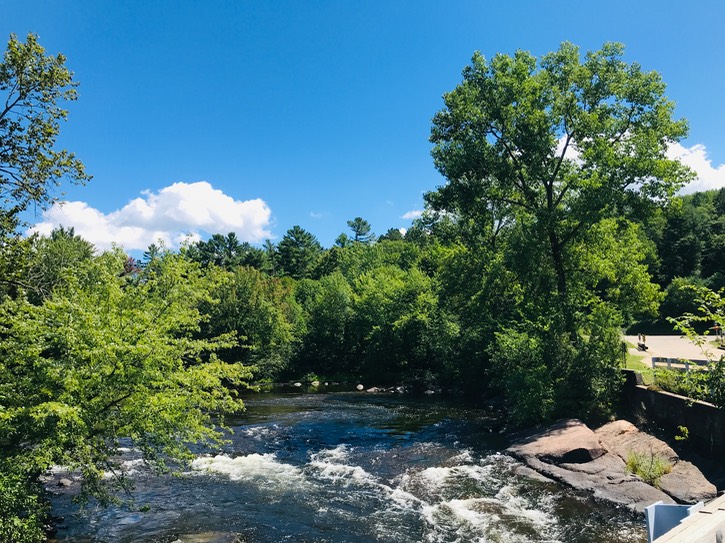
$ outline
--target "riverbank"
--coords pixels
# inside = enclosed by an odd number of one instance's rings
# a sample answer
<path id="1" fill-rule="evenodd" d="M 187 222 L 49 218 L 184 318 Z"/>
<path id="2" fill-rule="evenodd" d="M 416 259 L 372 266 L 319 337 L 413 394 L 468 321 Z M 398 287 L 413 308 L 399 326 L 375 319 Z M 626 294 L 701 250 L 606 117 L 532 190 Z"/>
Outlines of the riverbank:
<path id="1" fill-rule="evenodd" d="M 591 494 L 596 498 L 640 512 L 647 506 L 658 501 L 666 503 L 693 503 L 714 498 L 718 490 L 693 463 L 683 459 L 665 442 L 640 430 L 628 421 L 620 420 L 605 424 L 594 431 L 577 419 L 563 419 L 543 430 L 522 438 L 509 447 L 506 451 L 543 476 Z M 632 459 L 638 457 L 649 463 L 650 468 L 656 463 L 666 467 L 663 474 L 648 483 L 641 477 L 630 472 Z"/>

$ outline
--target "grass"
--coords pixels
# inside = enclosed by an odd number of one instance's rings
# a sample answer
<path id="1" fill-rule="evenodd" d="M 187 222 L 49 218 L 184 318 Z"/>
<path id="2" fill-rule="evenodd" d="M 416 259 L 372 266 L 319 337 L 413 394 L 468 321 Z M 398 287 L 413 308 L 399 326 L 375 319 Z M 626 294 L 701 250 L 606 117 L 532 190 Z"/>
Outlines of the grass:
<path id="1" fill-rule="evenodd" d="M 636 355 L 628 351 L 626 355 L 625 368 L 637 371 L 642 374 L 644 383 L 647 385 L 654 383 L 654 372 L 650 365 L 643 362 L 645 355 Z M 626 342 L 628 349 L 633 349 L 637 347 L 629 342 Z"/>
<path id="2" fill-rule="evenodd" d="M 658 488 L 662 476 L 672 471 L 672 464 L 667 460 L 651 452 L 647 454 L 630 451 L 627 458 L 626 467 L 627 473 L 632 473 L 638 476 L 646 483 Z"/>

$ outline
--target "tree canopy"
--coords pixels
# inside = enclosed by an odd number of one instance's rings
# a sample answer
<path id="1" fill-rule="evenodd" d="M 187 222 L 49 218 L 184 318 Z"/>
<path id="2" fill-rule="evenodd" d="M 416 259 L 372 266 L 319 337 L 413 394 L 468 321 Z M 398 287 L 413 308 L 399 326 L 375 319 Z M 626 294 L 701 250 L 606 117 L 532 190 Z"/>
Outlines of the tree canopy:
<path id="1" fill-rule="evenodd" d="M 565 250 L 602 218 L 628 215 L 648 205 L 669 199 L 690 177 L 689 171 L 677 161 L 666 158 L 667 145 L 687 135 L 686 121 L 672 119 L 674 104 L 664 96 L 665 86 L 657 72 L 646 72 L 637 64 L 623 61 L 623 45 L 610 43 L 598 51 L 587 53 L 582 63 L 578 47 L 564 42 L 559 49 L 538 59 L 522 50 L 512 55 L 498 54 L 489 62 L 477 52 L 463 72 L 463 83 L 444 96 L 445 108 L 434 116 L 431 137 L 435 164 L 448 183 L 427 198 L 433 208 L 454 212 L 463 218 L 471 217 L 492 236 L 502 226 L 516 222 L 526 228 L 527 234 L 547 245 L 547 261 L 556 274 L 558 295 L 567 296 L 569 270 Z"/>
<path id="2" fill-rule="evenodd" d="M 14 215 L 32 203 L 43 205 L 49 203 L 52 197 L 52 190 L 62 179 L 81 183 L 90 179 L 82 163 L 71 152 L 56 149 L 55 145 L 60 129 L 60 122 L 67 118 L 68 112 L 60 106 L 63 101 L 75 101 L 77 97 L 73 75 L 65 65 L 65 57 L 61 54 L 54 56 L 46 56 L 44 48 L 38 44 L 37 36 L 30 33 L 23 44 L 12 33 L 0 67 L 0 204 L 4 213 Z"/>
<path id="3" fill-rule="evenodd" d="M 353 231 L 353 241 L 360 243 L 369 243 L 375 239 L 375 234 L 371 230 L 371 226 L 368 221 L 360 217 L 356 217 L 352 220 L 347 221 L 347 225 Z"/>

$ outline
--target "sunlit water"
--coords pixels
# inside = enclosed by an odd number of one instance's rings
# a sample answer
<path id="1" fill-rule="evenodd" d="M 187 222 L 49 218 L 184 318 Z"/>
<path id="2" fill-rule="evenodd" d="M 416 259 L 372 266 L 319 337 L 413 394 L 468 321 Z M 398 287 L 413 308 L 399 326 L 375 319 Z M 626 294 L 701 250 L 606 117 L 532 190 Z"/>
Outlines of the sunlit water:
<path id="1" fill-rule="evenodd" d="M 497 421 L 482 410 L 459 407 L 430 400 L 411 400 L 362 394 L 260 396 L 249 398 L 245 415 L 230 422 L 235 432 L 225 450 L 199 456 L 181 477 L 152 476 L 130 450 L 125 464 L 135 481 L 135 511 L 118 507 L 88 509 L 81 514 L 66 493 L 53 498 L 54 513 L 65 517 L 55 538 L 59 541 L 146 542 L 227 541 L 236 533 L 243 542 L 488 542 L 646 542 L 641 520 L 623 509 L 603 505 L 559 485 L 538 481 L 515 474 L 520 464 L 500 452 L 504 442 L 495 429 Z M 145 504 L 149 510 L 140 512 L 138 507 Z"/>

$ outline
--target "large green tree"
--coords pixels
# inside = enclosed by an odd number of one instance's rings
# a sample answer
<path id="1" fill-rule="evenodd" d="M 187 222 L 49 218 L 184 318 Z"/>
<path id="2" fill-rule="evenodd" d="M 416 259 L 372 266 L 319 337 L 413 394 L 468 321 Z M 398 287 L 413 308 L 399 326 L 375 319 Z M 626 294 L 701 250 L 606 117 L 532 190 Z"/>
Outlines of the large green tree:
<path id="1" fill-rule="evenodd" d="M 201 309 L 206 317 L 201 326 L 201 337 L 210 338 L 231 333 L 238 337 L 237 345 L 218 351 L 219 358 L 228 362 L 242 363 L 254 367 L 255 378 L 259 380 L 277 376 L 286 366 L 296 344 L 295 337 L 300 318 L 300 312 L 292 293 L 292 281 L 287 278 L 271 277 L 258 270 L 248 267 L 238 267 L 232 271 L 209 269 L 204 272 L 213 285 L 211 291 L 213 297 L 202 304 Z"/>
<path id="2" fill-rule="evenodd" d="M 444 96 L 445 108 L 434 116 L 431 138 L 435 165 L 448 181 L 429 200 L 433 206 L 456 214 L 463 219 L 471 217 L 487 232 L 495 233 L 503 226 L 515 223 L 526 229 L 526 235 L 546 246 L 544 266 L 550 267 L 556 279 L 556 292 L 566 302 L 572 265 L 567 250 L 602 218 L 641 211 L 654 203 L 669 199 L 691 176 L 683 165 L 666 157 L 667 146 L 687 135 L 686 121 L 673 119 L 674 104 L 664 96 L 665 86 L 657 72 L 646 72 L 637 64 L 623 61 L 623 45 L 608 43 L 601 50 L 587 53 L 582 62 L 578 47 L 564 42 L 559 49 L 538 59 L 522 50 L 511 56 L 498 53 L 490 62 L 477 52 L 463 72 L 463 83 Z"/>
<path id="3" fill-rule="evenodd" d="M 481 290 L 468 296 L 450 293 L 452 304 L 482 314 L 462 315 L 483 343 L 481 353 L 491 358 L 491 378 L 500 384 L 519 423 L 575 412 L 588 417 L 610 409 L 616 388 L 619 327 L 642 311 L 652 313 L 660 297 L 646 268 L 647 244 L 642 242 L 643 234 L 628 218 L 642 219 L 660 204 L 666 203 L 691 176 L 689 169 L 666 157 L 667 146 L 686 135 L 686 121 L 673 119 L 674 104 L 664 96 L 665 86 L 658 74 L 623 61 L 623 46 L 611 43 L 581 58 L 578 47 L 565 42 L 558 50 L 539 59 L 522 50 L 511 56 L 498 53 L 490 62 L 477 52 L 464 70 L 462 83 L 444 97 L 445 107 L 434 116 L 431 136 L 435 165 L 448 182 L 425 198 L 433 215 L 459 231 L 458 241 L 487 256 L 480 269 L 494 279 L 482 281 Z M 506 288 L 488 291 L 496 277 L 506 277 Z M 494 300 L 478 303 L 486 291 Z"/>

